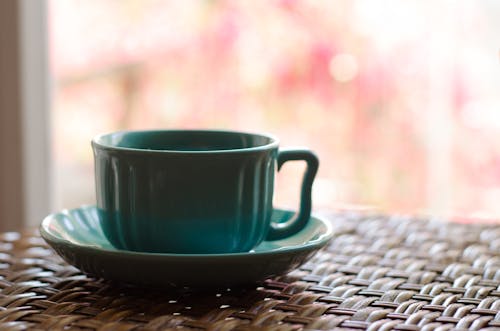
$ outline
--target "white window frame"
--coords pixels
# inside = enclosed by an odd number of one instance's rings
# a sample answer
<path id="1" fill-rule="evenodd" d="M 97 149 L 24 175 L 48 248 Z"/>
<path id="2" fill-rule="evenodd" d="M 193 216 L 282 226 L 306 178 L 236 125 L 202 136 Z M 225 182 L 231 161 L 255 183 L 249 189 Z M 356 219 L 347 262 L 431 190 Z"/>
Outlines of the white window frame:
<path id="1" fill-rule="evenodd" d="M 52 210 L 51 174 L 50 119 L 50 90 L 48 46 L 47 1 L 41 0 L 1 0 L 0 5 L 0 178 L 0 230 L 16 230 L 30 226 L 35 226 Z"/>

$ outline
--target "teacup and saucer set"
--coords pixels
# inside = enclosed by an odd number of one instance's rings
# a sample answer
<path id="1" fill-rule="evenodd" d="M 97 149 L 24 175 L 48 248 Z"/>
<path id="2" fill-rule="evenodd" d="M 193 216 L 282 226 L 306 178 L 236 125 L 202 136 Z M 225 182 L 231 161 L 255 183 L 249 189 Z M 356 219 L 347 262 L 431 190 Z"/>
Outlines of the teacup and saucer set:
<path id="1" fill-rule="evenodd" d="M 318 158 L 308 149 L 279 149 L 277 139 L 273 136 L 232 131 L 198 130 L 118 131 L 96 137 L 91 141 L 94 153 L 97 200 L 95 205 L 66 210 L 48 216 L 41 222 L 40 231 L 42 236 L 64 260 L 90 275 L 131 284 L 157 287 L 166 286 L 206 287 L 240 285 L 256 282 L 291 271 L 307 261 L 316 251 L 325 246 L 332 236 L 332 230 L 328 221 L 311 215 L 311 189 L 318 166 Z M 296 211 L 273 208 L 274 174 L 286 161 L 302 160 L 307 163 L 302 183 L 300 209 Z"/>

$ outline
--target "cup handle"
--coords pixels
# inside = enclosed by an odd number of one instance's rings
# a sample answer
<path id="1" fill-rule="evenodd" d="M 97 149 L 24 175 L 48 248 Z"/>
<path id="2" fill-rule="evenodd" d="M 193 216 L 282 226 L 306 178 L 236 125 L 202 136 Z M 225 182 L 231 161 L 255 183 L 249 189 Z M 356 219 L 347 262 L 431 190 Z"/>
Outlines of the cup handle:
<path id="1" fill-rule="evenodd" d="M 316 155 L 310 149 L 286 149 L 282 150 L 279 150 L 277 158 L 278 172 L 286 161 L 306 161 L 306 169 L 302 181 L 300 197 L 300 206 L 299 211 L 286 221 L 282 222 L 272 222 L 269 232 L 267 236 L 267 240 L 275 240 L 284 238 L 293 234 L 301 230 L 307 223 L 310 217 L 311 213 L 312 202 L 311 197 L 312 185 L 319 166 L 319 161 Z"/>

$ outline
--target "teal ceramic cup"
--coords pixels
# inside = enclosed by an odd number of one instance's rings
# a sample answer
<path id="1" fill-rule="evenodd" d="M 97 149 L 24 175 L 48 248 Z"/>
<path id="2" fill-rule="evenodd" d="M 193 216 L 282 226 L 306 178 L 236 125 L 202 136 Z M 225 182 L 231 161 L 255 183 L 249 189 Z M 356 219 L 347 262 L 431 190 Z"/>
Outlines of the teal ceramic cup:
<path id="1" fill-rule="evenodd" d="M 311 211 L 311 189 L 318 166 L 318 160 L 314 153 L 307 149 L 279 150 L 277 139 L 269 135 L 224 131 L 158 130 L 154 131 L 129 131 L 106 134 L 95 137 L 92 141 L 95 164 L 97 207 L 103 230 L 110 242 L 118 249 L 156 253 L 203 254 L 242 252 L 249 251 L 265 239 L 277 239 L 286 237 L 302 229 L 309 220 Z M 300 206 L 294 216 L 282 222 L 271 222 L 275 170 L 289 160 L 304 160 L 307 166 L 302 181 Z"/>

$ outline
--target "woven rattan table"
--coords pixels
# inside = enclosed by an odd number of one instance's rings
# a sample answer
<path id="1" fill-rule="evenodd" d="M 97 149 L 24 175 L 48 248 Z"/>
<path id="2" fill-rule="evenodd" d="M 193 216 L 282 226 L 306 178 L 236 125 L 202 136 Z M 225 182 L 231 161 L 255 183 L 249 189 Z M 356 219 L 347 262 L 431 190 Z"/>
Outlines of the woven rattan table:
<path id="1" fill-rule="evenodd" d="M 289 274 L 248 288 L 208 290 L 204 291 L 136 288 L 91 278 L 63 262 L 35 232 L 0 234 L 0 330 L 48 329 L 53 330 L 282 330 L 310 329 L 369 330 L 500 330 L 500 228 L 499 224 L 481 225 L 468 225 L 397 216 L 339 213 L 331 216 L 335 231 L 335 236 L 328 247 L 320 252 L 305 265 Z"/>

